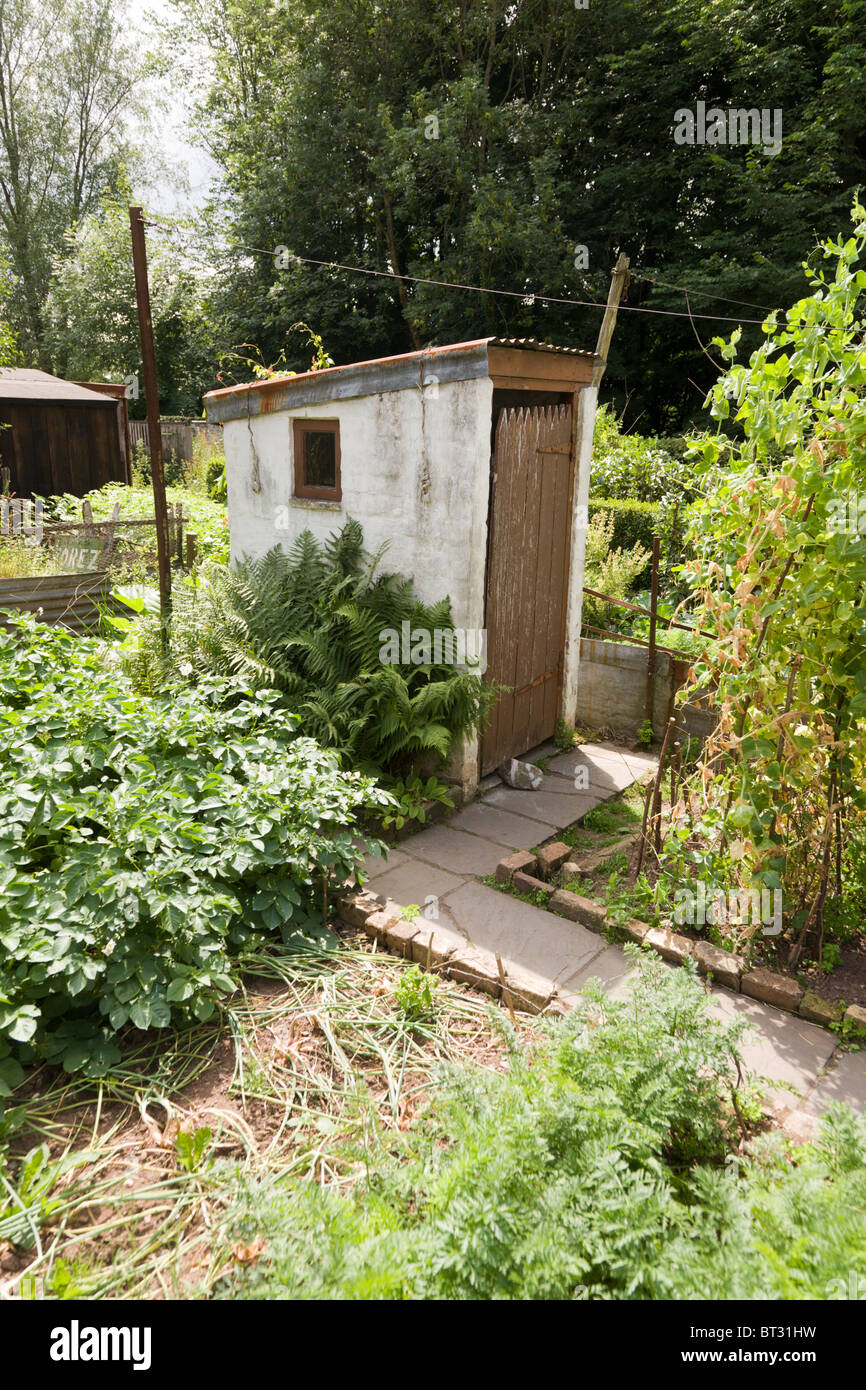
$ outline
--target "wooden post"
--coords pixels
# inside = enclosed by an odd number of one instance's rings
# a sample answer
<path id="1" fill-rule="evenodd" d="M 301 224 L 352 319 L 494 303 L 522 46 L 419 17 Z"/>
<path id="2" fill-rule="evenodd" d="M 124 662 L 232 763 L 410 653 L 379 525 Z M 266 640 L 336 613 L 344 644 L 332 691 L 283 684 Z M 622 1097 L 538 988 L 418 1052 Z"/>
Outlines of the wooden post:
<path id="1" fill-rule="evenodd" d="M 502 961 L 500 955 L 496 954 L 495 958 L 499 975 L 502 997 L 506 1005 L 512 1025 L 516 1028 L 517 1024 L 511 993 L 507 986 L 505 973 Z"/>
<path id="2" fill-rule="evenodd" d="M 592 385 L 598 387 L 606 369 L 608 352 L 616 321 L 618 308 L 623 292 L 627 288 L 629 279 L 628 272 L 629 258 L 620 252 L 613 272 L 606 307 L 595 350 L 597 359 L 593 368 Z"/>
<path id="3" fill-rule="evenodd" d="M 194 567 L 197 556 L 197 533 L 186 532 L 186 567 L 189 571 Z"/>
<path id="4" fill-rule="evenodd" d="M 652 804 L 652 811 L 649 828 L 657 855 L 660 851 L 661 845 L 661 832 L 662 782 L 665 759 L 670 739 L 675 727 L 675 719 L 671 718 L 667 725 L 661 747 L 657 772 L 652 784 L 653 793 Z"/>
<path id="5" fill-rule="evenodd" d="M 656 634 L 658 593 L 659 537 L 654 533 L 653 538 L 650 612 L 650 624 L 648 654 L 646 698 L 646 718 L 652 726 L 654 711 L 654 696 L 656 653 Z"/>
<path id="6" fill-rule="evenodd" d="M 142 360 L 142 374 L 145 397 L 156 527 L 161 616 L 163 624 L 163 642 L 167 643 L 171 604 L 171 588 L 169 534 L 161 437 L 158 391 L 148 279 L 144 225 L 141 206 L 130 206 L 129 211 Z"/>
<path id="7" fill-rule="evenodd" d="M 10 493 L 11 487 L 11 472 L 9 467 L 4 466 L 0 466 L 0 494 L 6 496 Z"/>

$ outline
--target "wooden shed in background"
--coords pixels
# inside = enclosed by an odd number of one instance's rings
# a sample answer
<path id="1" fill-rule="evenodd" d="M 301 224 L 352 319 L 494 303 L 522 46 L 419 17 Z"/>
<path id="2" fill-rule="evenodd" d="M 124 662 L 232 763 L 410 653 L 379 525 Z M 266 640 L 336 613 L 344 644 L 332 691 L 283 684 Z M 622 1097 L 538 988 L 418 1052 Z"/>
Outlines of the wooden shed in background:
<path id="1" fill-rule="evenodd" d="M 66 493 L 80 496 L 111 481 L 130 482 L 129 433 L 124 386 L 105 383 L 83 386 L 34 369 L 0 369 L 0 426 L 9 426 L 0 430 L 0 467 L 10 471 L 10 491 L 20 497 Z"/>

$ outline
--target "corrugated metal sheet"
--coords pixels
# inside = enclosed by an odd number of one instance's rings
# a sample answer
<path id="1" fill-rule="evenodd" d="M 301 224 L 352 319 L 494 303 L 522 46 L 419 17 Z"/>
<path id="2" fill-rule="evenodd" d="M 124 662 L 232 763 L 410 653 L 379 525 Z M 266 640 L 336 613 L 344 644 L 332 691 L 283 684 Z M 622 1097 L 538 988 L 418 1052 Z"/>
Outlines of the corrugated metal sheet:
<path id="1" fill-rule="evenodd" d="M 496 346 L 567 354 L 594 360 L 595 353 L 590 351 L 571 347 L 555 345 L 533 338 L 508 338 L 497 337 L 486 340 L 489 346 Z"/>
<path id="2" fill-rule="evenodd" d="M 94 632 L 98 627 L 100 609 L 114 606 L 110 596 L 109 580 L 106 571 L 13 578 L 0 580 L 0 628 L 8 630 L 11 626 L 3 613 L 3 609 L 35 614 L 40 621 L 52 626 L 61 625 L 77 632 Z"/>

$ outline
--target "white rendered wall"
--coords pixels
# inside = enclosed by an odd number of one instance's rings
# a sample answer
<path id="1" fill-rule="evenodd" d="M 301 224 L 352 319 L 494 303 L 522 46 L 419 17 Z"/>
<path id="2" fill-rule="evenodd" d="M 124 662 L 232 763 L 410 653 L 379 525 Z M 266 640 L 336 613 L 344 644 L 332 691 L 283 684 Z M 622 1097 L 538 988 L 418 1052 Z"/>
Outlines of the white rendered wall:
<path id="1" fill-rule="evenodd" d="M 350 515 L 361 523 L 369 552 L 389 543 L 382 567 L 414 577 L 417 594 L 427 602 L 450 594 L 455 627 L 482 628 L 488 503 L 492 384 L 487 377 L 349 399 L 225 422 L 224 431 L 232 560 L 260 555 L 278 544 L 287 549 L 305 528 L 321 539 L 343 526 Z M 292 418 L 338 418 L 340 425 L 342 500 L 339 504 L 293 499 Z"/>
<path id="2" fill-rule="evenodd" d="M 320 404 L 225 422 L 224 431 L 232 560 L 260 555 L 279 544 L 286 550 L 305 528 L 322 540 L 352 517 L 361 523 L 368 552 L 389 543 L 381 568 L 413 577 L 417 595 L 427 603 L 449 595 L 454 626 L 472 631 L 483 628 L 489 487 L 492 385 L 488 376 Z M 292 417 L 339 419 L 342 501 L 338 504 L 293 498 Z M 477 781 L 478 746 L 474 737 L 454 751 L 447 771 L 469 794 Z"/>
<path id="3" fill-rule="evenodd" d="M 266 413 L 224 423 L 232 559 L 261 555 L 277 544 L 287 549 L 305 528 L 322 540 L 352 517 L 361 523 L 368 552 L 389 542 L 381 567 L 413 576 L 418 597 L 428 602 L 450 595 L 454 626 L 472 630 L 483 628 L 488 513 L 492 384 L 488 376 Z M 561 713 L 569 724 L 575 723 L 588 494 L 597 389 L 586 386 L 578 395 L 576 462 Z M 323 418 L 340 420 L 342 502 L 337 504 L 293 498 L 292 418 Z M 478 742 L 472 739 L 453 754 L 448 771 L 469 793 L 477 781 Z"/>

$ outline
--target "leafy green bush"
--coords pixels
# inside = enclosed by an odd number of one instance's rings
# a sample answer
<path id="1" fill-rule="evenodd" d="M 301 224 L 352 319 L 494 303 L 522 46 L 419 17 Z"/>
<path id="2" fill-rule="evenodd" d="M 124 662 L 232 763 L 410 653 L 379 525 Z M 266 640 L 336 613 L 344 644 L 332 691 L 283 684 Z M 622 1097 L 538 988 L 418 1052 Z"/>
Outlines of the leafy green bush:
<path id="1" fill-rule="evenodd" d="M 651 556 L 654 533 L 660 532 L 662 518 L 658 504 L 630 499 L 611 499 L 600 497 L 592 497 L 589 503 L 589 522 L 599 517 L 610 520 L 613 529 L 612 542 L 614 547 L 629 550 L 639 546 Z M 646 565 L 640 574 L 645 573 Z"/>
<path id="2" fill-rule="evenodd" d="M 38 1059 L 103 1074 L 120 1055 L 113 1034 L 129 1022 L 139 1030 L 211 1015 L 219 998 L 235 988 L 245 950 L 262 931 L 280 940 L 323 934 L 323 887 L 329 875 L 344 883 L 359 861 L 351 830 L 361 812 L 390 805 L 392 800 L 362 776 L 340 772 L 336 756 L 297 736 L 297 719 L 281 708 L 274 692 L 247 691 L 241 701 L 227 682 L 210 681 L 162 700 L 138 696 L 126 676 L 107 669 L 101 644 L 19 618 L 12 633 L 0 636 L 0 1094 L 21 1078 L 18 1063 Z"/>
<path id="3" fill-rule="evenodd" d="M 313 1181 L 253 1182 L 238 1169 L 239 1201 L 219 1237 L 227 1243 L 263 1236 L 265 1248 L 253 1266 L 234 1266 L 218 1291 L 226 1297 L 368 1299 L 703 1299 L 832 1297 L 834 1281 L 866 1266 L 866 1123 L 841 1109 L 826 1119 L 820 1143 L 800 1151 L 792 1167 L 776 1138 L 751 1142 L 755 1157 L 726 1162 L 739 1140 L 732 1107 L 732 1064 L 742 1025 L 711 1019 L 707 999 L 692 971 L 673 971 L 644 955 L 632 1000 L 601 1004 L 599 996 L 547 1030 L 547 1040 L 526 1049 L 511 1036 L 510 1068 L 502 1074 L 467 1068 L 453 1072 L 422 1130 L 417 1124 L 403 1141 L 391 1135 L 387 1157 L 365 1152 L 366 1169 L 374 1178 L 349 1196 L 332 1195 Z M 747 1111 L 750 1100 L 740 1091 L 739 1108 Z"/>
<path id="4" fill-rule="evenodd" d="M 704 880 L 708 896 L 767 890 L 784 894 L 784 934 L 773 945 L 791 968 L 807 946 L 819 957 L 827 927 L 848 921 L 862 930 L 859 908 L 866 886 L 858 840 L 866 823 L 866 633 L 863 600 L 866 577 L 866 542 L 860 521 L 866 473 L 866 356 L 862 335 L 866 308 L 866 207 L 855 201 L 850 231 L 822 243 L 813 268 L 805 267 L 811 293 L 764 321 L 766 339 L 745 364 L 736 364 L 740 332 L 716 344 L 729 368 L 712 389 L 712 415 L 727 429 L 733 424 L 744 435 L 730 458 L 730 442 L 721 434 L 704 439 L 700 474 L 707 495 L 691 517 L 694 559 L 685 576 L 695 593 L 696 621 L 717 636 L 694 667 L 694 686 L 712 689 L 719 718 L 698 767 L 673 812 L 662 861 L 661 893 L 671 894 L 687 875 Z M 758 921 L 743 922 L 731 911 L 727 925 L 739 948 L 762 935 Z M 726 477 L 720 482 L 720 459 L 727 458 Z"/>
<path id="5" fill-rule="evenodd" d="M 386 813 L 381 820 L 383 828 L 401 830 L 407 822 L 415 822 L 419 825 L 426 823 L 428 809 L 425 803 L 429 802 L 438 803 L 448 810 L 454 810 L 454 803 L 447 787 L 431 776 L 425 780 L 416 774 L 410 774 L 405 778 L 389 782 L 388 788 L 396 803 L 394 810 Z"/>
<path id="6" fill-rule="evenodd" d="M 411 579 L 377 571 L 381 555 L 365 555 L 361 525 L 351 520 L 322 545 L 308 531 L 299 536 L 288 555 L 279 548 L 230 570 L 212 567 L 204 573 L 197 593 L 177 596 L 170 661 L 163 659 L 158 622 L 143 618 L 141 646 L 131 668 L 140 688 L 151 689 L 180 680 L 216 674 L 239 678 L 245 683 L 281 691 L 284 705 L 299 714 L 302 731 L 326 745 L 338 748 L 349 766 L 401 773 L 426 756 L 445 759 L 455 738 L 478 726 L 495 693 L 475 670 L 435 663 L 392 665 L 384 654 L 383 631 L 400 634 L 405 622 L 413 633 L 453 632 L 449 599 L 425 606 L 415 596 Z"/>
<path id="7" fill-rule="evenodd" d="M 395 1002 L 408 1021 L 416 1021 L 429 1016 L 434 1012 L 439 981 L 436 976 L 415 965 L 402 973 L 395 991 Z"/>
<path id="8" fill-rule="evenodd" d="M 611 514 L 614 521 L 613 546 L 627 550 L 641 544 L 651 555 L 653 533 L 659 534 L 661 567 L 666 576 L 687 557 L 684 547 L 689 506 L 701 495 L 697 486 L 692 441 L 682 438 L 668 440 L 622 433 L 618 422 L 606 406 L 597 412 L 594 435 L 589 512 L 590 520 L 601 511 Z M 639 578 L 648 583 L 651 568 L 648 562 Z"/>
<path id="9" fill-rule="evenodd" d="M 614 598 L 625 599 L 639 576 L 643 573 L 648 557 L 647 552 L 640 544 L 624 549 L 614 547 L 614 524 L 612 515 L 602 510 L 592 516 L 587 532 L 585 556 L 584 583 L 586 587 Z M 628 611 L 585 594 L 583 606 L 583 622 L 596 627 L 617 629 L 622 626 Z"/>
<path id="10" fill-rule="evenodd" d="M 588 515 L 590 523 L 602 516 L 612 519 L 612 546 L 627 552 L 640 546 L 649 556 L 641 570 L 635 577 L 635 583 L 648 584 L 651 574 L 651 559 L 654 534 L 658 534 L 660 543 L 660 571 L 666 578 L 670 577 L 673 567 L 682 564 L 691 552 L 687 550 L 684 538 L 686 528 L 682 509 L 661 504 L 631 499 L 614 499 L 602 497 L 591 497 L 588 506 Z"/>
<path id="11" fill-rule="evenodd" d="M 214 454 L 207 463 L 205 481 L 207 496 L 213 500 L 223 503 L 227 503 L 227 490 L 226 463 L 224 454 Z"/>
<path id="12" fill-rule="evenodd" d="M 699 495 L 694 483 L 694 472 L 689 453 L 690 442 L 680 438 L 667 440 L 630 433 L 624 434 L 609 407 L 601 407 L 597 412 L 594 429 L 591 483 L 593 494 L 614 499 L 641 499 L 647 503 L 666 504 L 679 502 L 681 506 L 693 500 Z"/>

